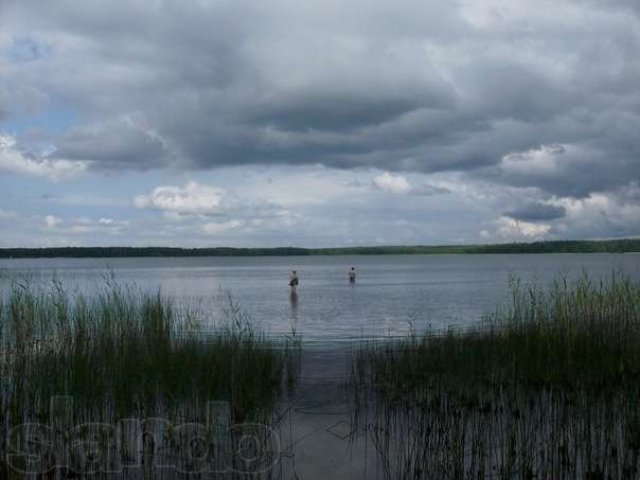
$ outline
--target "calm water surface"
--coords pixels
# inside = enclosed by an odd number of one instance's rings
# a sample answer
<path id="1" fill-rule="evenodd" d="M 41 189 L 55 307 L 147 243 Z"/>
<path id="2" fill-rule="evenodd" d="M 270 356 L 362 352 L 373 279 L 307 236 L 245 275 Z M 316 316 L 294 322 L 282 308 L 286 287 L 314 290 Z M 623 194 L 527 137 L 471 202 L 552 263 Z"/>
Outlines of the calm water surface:
<path id="1" fill-rule="evenodd" d="M 275 428 L 283 451 L 274 478 L 324 478 L 330 465 L 333 478 L 370 480 L 387 477 L 365 430 L 351 432 L 351 405 L 344 397 L 343 383 L 350 373 L 352 341 L 356 338 L 376 338 L 408 334 L 412 324 L 416 331 L 470 325 L 508 299 L 508 282 L 511 274 L 544 285 L 563 275 L 574 278 L 586 271 L 593 277 L 608 276 L 617 269 L 640 280 L 640 254 L 537 254 L 533 255 L 438 255 L 329 257 L 191 258 L 160 258 L 0 260 L 0 290 L 9 288 L 12 279 L 25 277 L 36 283 L 49 284 L 54 275 L 69 288 L 88 293 L 104 287 L 104 276 L 112 271 L 117 281 L 147 291 L 161 291 L 187 304 L 200 306 L 201 313 L 212 323 L 223 321 L 229 293 L 269 334 L 282 335 L 295 329 L 305 342 L 295 395 L 283 400 L 282 412 L 288 412 Z M 298 269 L 301 281 L 297 301 L 291 298 L 287 284 L 290 269 Z M 356 286 L 348 284 L 347 270 L 354 265 L 358 273 Z M 351 443 L 344 430 L 359 440 Z"/>
<path id="2" fill-rule="evenodd" d="M 500 255 L 421 255 L 277 257 L 244 257 L 81 259 L 18 259 L 0 260 L 0 287 L 7 288 L 12 277 L 25 276 L 36 282 L 49 282 L 55 274 L 68 288 L 89 292 L 104 287 L 104 276 L 111 270 L 119 283 L 134 285 L 141 290 L 162 292 L 190 305 L 198 305 L 201 312 L 212 323 L 223 320 L 230 294 L 266 332 L 273 334 L 290 333 L 293 329 L 308 342 L 349 341 L 357 337 L 384 337 L 408 334 L 412 327 L 419 332 L 427 328 L 436 329 L 473 324 L 508 298 L 508 281 L 511 274 L 546 285 L 563 274 L 575 279 L 584 271 L 596 277 L 610 275 L 615 269 L 640 279 L 640 254 L 504 254 Z M 297 298 L 291 298 L 287 284 L 290 269 L 298 269 L 301 281 Z M 358 275 L 356 285 L 348 284 L 347 269 L 356 266 Z"/>

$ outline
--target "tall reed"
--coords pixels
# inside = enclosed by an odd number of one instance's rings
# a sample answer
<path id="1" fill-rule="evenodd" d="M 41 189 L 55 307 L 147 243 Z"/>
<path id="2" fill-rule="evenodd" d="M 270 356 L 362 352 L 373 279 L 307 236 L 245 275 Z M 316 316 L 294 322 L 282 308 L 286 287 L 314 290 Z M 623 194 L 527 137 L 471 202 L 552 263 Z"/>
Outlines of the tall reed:
<path id="1" fill-rule="evenodd" d="M 64 395 L 73 400 L 74 422 L 100 422 L 112 424 L 123 418 L 165 418 L 176 424 L 207 421 L 211 403 L 228 405 L 228 426 L 248 422 L 270 423 L 273 409 L 289 376 L 286 371 L 292 349 L 285 340 L 269 340 L 257 329 L 249 316 L 234 303 L 230 303 L 227 322 L 210 331 L 200 325 L 200 312 L 162 295 L 145 293 L 108 279 L 103 288 L 89 296 L 65 290 L 60 282 L 54 281 L 48 289 L 27 282 L 15 281 L 9 291 L 0 296 L 0 417 L 3 433 L 2 451 L 13 427 L 30 422 L 48 423 L 51 415 L 51 400 Z"/>
<path id="2" fill-rule="evenodd" d="M 640 283 L 613 273 L 610 278 L 597 282 L 585 275 L 573 284 L 562 278 L 546 290 L 511 279 L 511 304 L 488 315 L 480 327 L 465 331 L 450 331 L 443 335 L 416 335 L 399 342 L 366 346 L 357 353 L 351 383 L 355 397 L 354 427 L 364 427 L 376 445 L 388 478 L 594 478 L 636 478 L 640 448 L 640 418 L 637 407 L 640 396 Z"/>

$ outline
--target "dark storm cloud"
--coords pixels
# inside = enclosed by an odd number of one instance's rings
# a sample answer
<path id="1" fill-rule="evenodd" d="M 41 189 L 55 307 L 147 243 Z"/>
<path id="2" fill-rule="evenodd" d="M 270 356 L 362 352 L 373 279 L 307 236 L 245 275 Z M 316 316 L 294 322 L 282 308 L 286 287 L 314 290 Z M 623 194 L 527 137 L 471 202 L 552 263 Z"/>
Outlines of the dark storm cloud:
<path id="1" fill-rule="evenodd" d="M 99 159 L 98 167 L 109 165 L 112 168 L 142 168 L 161 165 L 162 160 L 169 161 L 171 154 L 157 136 L 132 122 L 121 119 L 100 124 L 95 124 L 89 127 L 82 127 L 74 129 L 59 139 L 57 145 L 58 149 L 56 153 L 61 157 L 73 160 L 92 161 Z"/>
<path id="2" fill-rule="evenodd" d="M 334 131 L 338 130 L 343 131 L 363 126 L 388 122 L 406 113 L 421 108 L 422 99 L 418 96 L 404 95 L 400 94 L 395 98 L 391 95 L 384 96 L 370 95 L 356 95 L 345 92 L 329 92 L 319 94 L 315 93 L 274 100 L 268 104 L 262 106 L 253 118 L 256 124 L 269 124 L 280 129 L 292 131 L 317 130 Z"/>
<path id="3" fill-rule="evenodd" d="M 537 202 L 532 202 L 520 208 L 504 213 L 504 215 L 517 220 L 527 221 L 531 222 L 552 220 L 564 217 L 566 211 L 564 207 L 544 204 Z"/>
<path id="4" fill-rule="evenodd" d="M 322 164 L 343 169 L 373 167 L 391 171 L 467 171 L 489 181 L 539 189 L 556 195 L 587 196 L 590 192 L 614 189 L 639 178 L 640 138 L 640 25 L 636 2 L 579 2 L 531 3 L 410 1 L 303 2 L 283 0 L 265 3 L 243 1 L 159 2 L 114 0 L 91 2 L 28 1 L 7 3 L 1 22 L 6 53 L 4 74 L 0 74 L 0 95 L 22 84 L 57 100 L 80 114 L 82 122 L 55 140 L 58 158 L 88 161 L 98 169 L 152 168 L 170 165 L 200 169 L 243 164 Z M 550 145 L 566 145 L 568 152 L 542 159 L 505 164 L 505 159 Z M 0 104 L 0 117 L 10 115 Z"/>

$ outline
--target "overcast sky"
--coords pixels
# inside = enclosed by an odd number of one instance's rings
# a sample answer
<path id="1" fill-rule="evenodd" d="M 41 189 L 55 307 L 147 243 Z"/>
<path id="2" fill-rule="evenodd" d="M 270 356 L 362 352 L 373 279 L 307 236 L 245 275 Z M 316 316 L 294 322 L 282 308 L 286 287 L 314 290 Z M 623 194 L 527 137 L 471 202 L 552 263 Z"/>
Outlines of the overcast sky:
<path id="1" fill-rule="evenodd" d="M 636 0 L 395 0 L 191 0 L 187 1 L 137 0 L 0 0 L 0 247 L 80 245 L 235 246 L 344 246 L 364 244 L 447 244 L 640 236 L 640 3 Z"/>

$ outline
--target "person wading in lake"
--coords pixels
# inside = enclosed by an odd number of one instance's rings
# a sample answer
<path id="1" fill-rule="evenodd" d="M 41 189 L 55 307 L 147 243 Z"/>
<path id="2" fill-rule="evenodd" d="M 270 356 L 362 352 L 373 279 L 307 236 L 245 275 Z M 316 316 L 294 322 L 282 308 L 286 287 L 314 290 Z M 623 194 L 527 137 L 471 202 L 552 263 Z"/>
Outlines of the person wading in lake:
<path id="1" fill-rule="evenodd" d="M 348 275 L 349 281 L 351 284 L 355 284 L 356 276 L 356 274 L 355 267 L 350 267 L 352 268 L 348 271 Z"/>
<path id="2" fill-rule="evenodd" d="M 291 288 L 291 292 L 292 294 L 296 293 L 296 290 L 299 283 L 299 278 L 296 270 L 292 270 L 289 277 L 289 285 Z"/>

